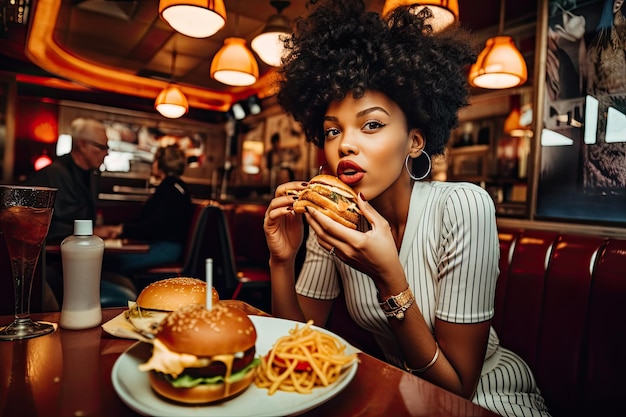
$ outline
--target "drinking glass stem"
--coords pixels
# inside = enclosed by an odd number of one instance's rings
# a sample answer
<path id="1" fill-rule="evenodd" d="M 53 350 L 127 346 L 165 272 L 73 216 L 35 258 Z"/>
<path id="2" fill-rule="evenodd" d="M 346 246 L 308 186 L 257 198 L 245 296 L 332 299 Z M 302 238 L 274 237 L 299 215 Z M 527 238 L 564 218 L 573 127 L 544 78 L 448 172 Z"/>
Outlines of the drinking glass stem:
<path id="1" fill-rule="evenodd" d="M 11 265 L 14 282 L 15 313 L 15 317 L 19 319 L 28 319 L 30 315 L 30 297 L 32 289 L 32 285 L 34 276 L 34 271 L 38 258 L 28 260 L 13 257 L 11 260 Z"/>

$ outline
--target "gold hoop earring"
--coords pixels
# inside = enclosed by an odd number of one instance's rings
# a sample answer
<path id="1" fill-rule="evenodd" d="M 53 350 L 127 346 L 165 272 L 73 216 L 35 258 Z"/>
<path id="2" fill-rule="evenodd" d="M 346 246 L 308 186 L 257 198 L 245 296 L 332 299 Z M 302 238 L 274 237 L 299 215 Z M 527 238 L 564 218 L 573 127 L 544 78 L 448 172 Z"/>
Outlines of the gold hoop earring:
<path id="1" fill-rule="evenodd" d="M 432 165 L 430 157 L 426 151 L 422 150 L 422 154 L 426 156 L 428 164 L 427 170 L 426 171 L 422 176 L 418 177 L 415 176 L 410 168 L 409 169 L 408 163 L 410 156 L 408 154 L 405 160 L 405 168 L 407 171 L 409 175 L 413 180 L 418 181 L 422 180 L 427 177 L 430 173 L 432 168 Z"/>

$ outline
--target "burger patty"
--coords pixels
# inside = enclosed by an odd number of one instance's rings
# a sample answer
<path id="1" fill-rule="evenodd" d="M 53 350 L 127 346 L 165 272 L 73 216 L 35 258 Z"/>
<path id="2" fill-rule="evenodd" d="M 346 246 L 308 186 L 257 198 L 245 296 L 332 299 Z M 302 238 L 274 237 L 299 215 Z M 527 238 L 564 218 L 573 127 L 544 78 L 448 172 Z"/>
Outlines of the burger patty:
<path id="1" fill-rule="evenodd" d="M 225 375 L 226 371 L 226 365 L 220 361 L 212 361 L 208 366 L 200 368 L 186 368 L 183 373 L 195 378 L 208 378 L 216 376 Z M 245 351 L 242 358 L 235 358 L 233 362 L 233 368 L 230 374 L 233 374 L 247 367 L 254 359 L 256 351 L 254 346 Z"/>
<path id="2" fill-rule="evenodd" d="M 348 208 L 355 203 L 349 203 L 342 199 L 338 199 L 338 201 L 333 201 L 332 199 L 312 190 L 305 190 L 300 196 L 298 202 L 310 202 L 318 209 L 336 220 L 339 218 L 343 218 L 349 223 L 356 225 L 359 220 L 359 213 Z"/>

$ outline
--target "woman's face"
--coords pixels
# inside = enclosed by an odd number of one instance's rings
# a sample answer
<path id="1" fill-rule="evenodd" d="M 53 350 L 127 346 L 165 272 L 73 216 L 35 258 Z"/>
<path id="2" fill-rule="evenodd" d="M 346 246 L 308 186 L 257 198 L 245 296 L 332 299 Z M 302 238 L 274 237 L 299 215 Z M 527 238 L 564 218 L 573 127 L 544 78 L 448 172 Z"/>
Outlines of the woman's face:
<path id="1" fill-rule="evenodd" d="M 404 160 L 415 144 L 413 132 L 409 133 L 405 116 L 399 106 L 385 95 L 377 91 L 368 91 L 362 98 L 356 99 L 349 93 L 344 100 L 331 103 L 325 115 L 324 122 L 325 141 L 324 151 L 328 167 L 343 181 L 369 199 L 374 199 L 394 184 L 404 174 L 409 178 L 404 168 Z"/>

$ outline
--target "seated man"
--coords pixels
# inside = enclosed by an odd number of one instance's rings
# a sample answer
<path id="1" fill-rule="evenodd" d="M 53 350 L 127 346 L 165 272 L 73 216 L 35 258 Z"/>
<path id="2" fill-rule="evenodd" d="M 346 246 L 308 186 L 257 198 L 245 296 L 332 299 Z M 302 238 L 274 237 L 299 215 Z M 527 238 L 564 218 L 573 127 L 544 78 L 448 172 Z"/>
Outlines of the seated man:
<path id="1" fill-rule="evenodd" d="M 98 189 L 97 184 L 99 170 L 108 152 L 108 142 L 105 125 L 94 119 L 78 118 L 71 125 L 72 147 L 71 152 L 58 158 L 46 167 L 36 172 L 24 181 L 24 185 L 32 185 L 53 187 L 58 189 L 55 201 L 53 216 L 47 238 L 48 242 L 58 242 L 73 233 L 74 221 L 78 219 L 91 220 L 95 223 L 96 217 L 96 202 Z"/>
<path id="2" fill-rule="evenodd" d="M 32 185 L 53 187 L 58 189 L 55 200 L 53 215 L 46 242 L 58 243 L 74 233 L 74 220 L 91 220 L 95 225 L 96 215 L 96 205 L 98 189 L 99 169 L 108 153 L 108 140 L 105 127 L 100 121 L 89 118 L 78 118 L 73 121 L 71 126 L 72 146 L 71 152 L 56 159 L 51 164 L 30 176 L 24 181 L 24 185 Z M 63 293 L 62 263 L 59 255 L 48 255 L 46 265 L 46 281 L 57 301 L 58 305 L 50 297 L 45 300 L 44 309 L 51 311 L 58 310 L 62 303 Z M 134 286 L 125 277 L 119 277 L 109 274 L 103 274 L 103 279 L 110 282 L 103 284 L 103 288 L 110 288 L 109 283 L 114 283 L 134 292 Z"/>

